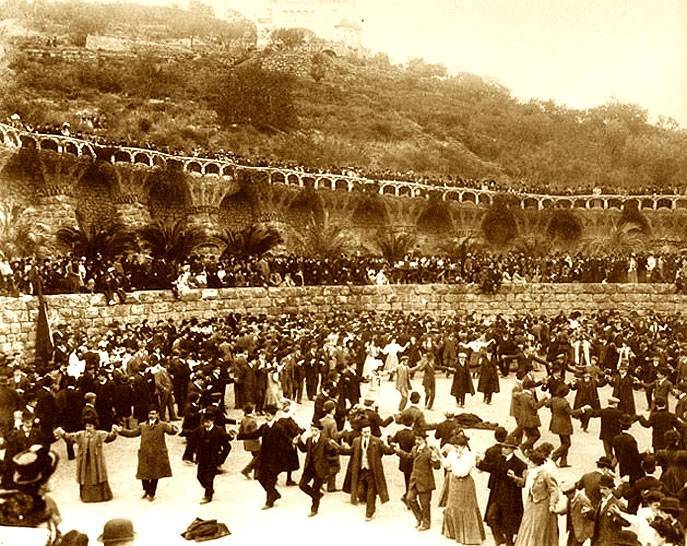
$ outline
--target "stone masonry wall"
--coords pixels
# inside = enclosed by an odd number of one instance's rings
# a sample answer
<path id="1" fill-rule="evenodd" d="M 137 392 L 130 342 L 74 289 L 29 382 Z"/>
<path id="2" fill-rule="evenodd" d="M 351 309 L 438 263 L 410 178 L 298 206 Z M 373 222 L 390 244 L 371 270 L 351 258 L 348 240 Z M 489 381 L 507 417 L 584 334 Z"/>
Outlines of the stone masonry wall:
<path id="1" fill-rule="evenodd" d="M 577 310 L 589 312 L 606 309 L 614 309 L 625 312 L 635 311 L 641 314 L 650 312 L 667 313 L 687 310 L 687 295 L 675 294 L 674 286 L 666 284 L 609 284 L 540 284 L 524 286 L 504 286 L 496 296 L 480 294 L 475 287 L 460 285 L 419 285 L 371 286 L 323 286 L 284 288 L 248 288 L 195 290 L 181 301 L 175 301 L 170 291 L 130 293 L 127 304 L 107 306 L 102 295 L 60 295 L 47 297 L 51 325 L 70 323 L 73 327 L 83 329 L 91 336 L 104 331 L 112 321 L 139 322 L 146 318 L 152 323 L 160 319 L 206 318 L 234 311 L 247 313 L 277 315 L 288 312 L 309 312 L 320 314 L 334 308 L 362 311 L 367 310 L 430 313 L 436 315 L 470 312 L 483 316 L 508 315 L 527 312 L 550 315 Z M 0 297 L 0 349 L 4 352 L 32 356 L 39 300 L 31 297 L 15 298 Z"/>

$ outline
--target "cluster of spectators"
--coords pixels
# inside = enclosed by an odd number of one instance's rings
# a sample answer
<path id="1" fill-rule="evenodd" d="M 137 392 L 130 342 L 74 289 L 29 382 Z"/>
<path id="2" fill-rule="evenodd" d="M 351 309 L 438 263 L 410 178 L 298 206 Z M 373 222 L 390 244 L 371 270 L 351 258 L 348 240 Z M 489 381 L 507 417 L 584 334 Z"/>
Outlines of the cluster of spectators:
<path id="1" fill-rule="evenodd" d="M 260 257 L 224 257 L 194 255 L 179 264 L 164 260 L 135 255 L 109 260 L 99 256 L 91 260 L 70 255 L 49 257 L 41 260 L 30 258 L 7 260 L 0 256 L 0 294 L 17 296 L 21 294 L 104 293 L 108 301 L 125 300 L 127 291 L 173 289 L 179 296 L 194 288 L 216 288 L 269 286 L 424 284 L 432 283 L 455 284 L 475 284 L 490 292 L 495 292 L 503 284 L 556 283 L 675 283 L 681 291 L 687 283 L 687 258 L 675 253 L 639 253 L 598 256 L 558 253 L 539 257 L 523 252 L 513 252 L 500 255 L 483 252 L 468 252 L 462 257 L 434 256 L 408 256 L 391 264 L 382 257 L 358 256 L 331 258 L 312 258 L 294 255 L 264 255 Z"/>
<path id="2" fill-rule="evenodd" d="M 280 158 L 261 156 L 249 157 L 219 148 L 212 150 L 197 146 L 190 150 L 158 145 L 152 141 L 118 140 L 109 138 L 103 134 L 107 127 L 107 118 L 99 113 L 81 114 L 77 130 L 73 130 L 68 122 L 61 124 L 49 124 L 34 126 L 23 123 L 19 114 L 14 114 L 7 119 L 6 123 L 18 129 L 39 134 L 51 134 L 87 140 L 97 145 L 96 153 L 105 160 L 109 160 L 112 153 L 119 147 L 152 150 L 173 156 L 188 157 L 197 157 L 230 162 L 243 166 L 254 167 L 278 167 L 304 173 L 321 174 L 336 174 L 348 177 L 390 181 L 407 181 L 430 185 L 445 186 L 521 194 L 558 195 L 677 195 L 687 192 L 687 188 L 650 186 L 641 188 L 622 188 L 607 186 L 586 186 L 582 185 L 561 187 L 521 180 L 507 180 L 499 181 L 493 178 L 478 179 L 449 174 L 439 176 L 411 171 L 373 170 L 349 166 L 345 167 L 333 165 L 325 169 L 315 166 L 308 166 L 292 161 L 286 161 Z M 100 134 L 92 132 L 100 129 Z"/>

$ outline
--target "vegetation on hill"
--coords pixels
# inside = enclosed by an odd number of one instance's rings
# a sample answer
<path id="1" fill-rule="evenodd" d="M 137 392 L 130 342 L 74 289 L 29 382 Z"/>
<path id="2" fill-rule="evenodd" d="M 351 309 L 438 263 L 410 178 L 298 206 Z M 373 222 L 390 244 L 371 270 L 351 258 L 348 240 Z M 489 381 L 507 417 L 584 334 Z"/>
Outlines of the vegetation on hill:
<path id="1" fill-rule="evenodd" d="M 0 98 L 0 116 L 17 112 L 35 124 L 69 121 L 78 129 L 78 112 L 93 111 L 106 116 L 107 126 L 96 131 L 115 140 L 152 143 L 178 149 L 232 150 L 242 155 L 326 169 L 335 166 L 372 171 L 389 171 L 434 177 L 493 178 L 513 183 L 524 181 L 541 189 L 574 187 L 683 188 L 687 177 L 687 132 L 668 119 L 652 125 L 645 111 L 634 105 L 613 103 L 586 110 L 570 109 L 548 101 L 519 102 L 501 85 L 468 73 L 448 77 L 443 67 L 415 60 L 402 67 L 391 65 L 383 55 L 368 59 L 339 57 L 321 53 L 299 53 L 302 42 L 287 33 L 279 33 L 273 47 L 261 52 L 228 47 L 229 39 L 251 31 L 240 18 L 231 23 L 220 22 L 198 4 L 192 17 L 180 10 L 135 6 L 89 5 L 85 13 L 94 20 L 81 25 L 99 31 L 161 40 L 205 33 L 207 40 L 223 36 L 213 51 L 173 62 L 158 53 L 141 52 L 120 60 L 95 61 L 29 57 L 16 49 L 9 64 L 13 74 Z M 0 9 L 0 13 L 24 17 L 26 25 L 50 34 L 77 34 L 81 3 L 41 4 L 29 14 L 16 7 L 24 0 L 7 0 L 12 9 Z M 287 74 L 269 72 L 263 67 L 281 63 L 288 69 L 294 62 L 307 69 Z"/>

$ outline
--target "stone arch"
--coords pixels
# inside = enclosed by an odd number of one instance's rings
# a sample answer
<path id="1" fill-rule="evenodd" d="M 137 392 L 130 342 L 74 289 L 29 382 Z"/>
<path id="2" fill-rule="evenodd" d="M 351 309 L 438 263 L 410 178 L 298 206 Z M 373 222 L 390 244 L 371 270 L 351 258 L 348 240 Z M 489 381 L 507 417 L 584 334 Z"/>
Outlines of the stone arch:
<path id="1" fill-rule="evenodd" d="M 301 177 L 301 181 L 302 183 L 301 187 L 313 189 L 317 189 L 315 187 L 315 182 L 316 182 L 315 178 L 306 174 Z"/>
<path id="2" fill-rule="evenodd" d="M 546 234 L 549 238 L 557 240 L 566 244 L 570 244 L 578 240 L 582 234 L 582 223 L 576 213 L 568 208 L 555 210 L 550 213 L 550 218 L 546 230 Z"/>
<path id="3" fill-rule="evenodd" d="M 180 169 L 167 168 L 152 175 L 148 185 L 147 202 L 149 208 L 152 216 L 159 216 L 174 215 L 181 217 L 186 214 L 186 209 L 191 206 L 192 202 L 188 185 L 184 172 Z"/>
<path id="4" fill-rule="evenodd" d="M 462 203 L 471 203 L 477 205 L 478 203 L 478 198 L 476 194 L 472 192 L 465 192 L 461 195 L 461 199 L 460 199 Z"/>
<path id="5" fill-rule="evenodd" d="M 493 204 L 493 197 L 491 194 L 483 193 L 479 193 L 476 195 L 477 199 L 477 204 L 481 206 L 488 206 Z"/>
<path id="6" fill-rule="evenodd" d="M 210 175 L 219 176 L 221 171 L 220 166 L 216 163 L 209 163 L 205 165 L 205 173 L 206 175 Z"/>
<path id="7" fill-rule="evenodd" d="M 641 208 L 644 209 L 654 209 L 654 200 L 650 198 L 645 198 L 641 200 Z"/>
<path id="8" fill-rule="evenodd" d="M 38 146 L 37 140 L 32 136 L 28 135 L 21 135 L 20 138 L 21 143 L 22 147 L 32 149 L 36 149 Z"/>
<path id="9" fill-rule="evenodd" d="M 201 174 L 202 172 L 202 167 L 199 161 L 192 161 L 187 164 L 187 169 L 189 173 L 196 173 Z"/>
<path id="10" fill-rule="evenodd" d="M 131 163 L 131 156 L 128 150 L 117 149 L 114 153 L 113 155 L 115 164 L 117 162 L 124 162 Z"/>
<path id="11" fill-rule="evenodd" d="M 687 209 L 687 199 L 676 199 L 676 209 Z"/>
<path id="12" fill-rule="evenodd" d="M 387 184 L 380 186 L 381 195 L 396 195 L 396 189 L 393 185 Z"/>
<path id="13" fill-rule="evenodd" d="M 137 152 L 134 154 L 133 161 L 136 164 L 141 164 L 150 166 L 151 164 L 151 159 L 149 155 L 143 152 Z"/>
<path id="14" fill-rule="evenodd" d="M 71 141 L 68 141 L 64 143 L 63 147 L 63 151 L 72 155 L 76 156 L 80 156 L 80 152 L 79 148 L 75 143 Z"/>
<path id="15" fill-rule="evenodd" d="M 271 182 L 274 184 L 289 184 L 289 176 L 285 176 L 283 172 L 277 171 L 276 171 L 271 173 Z"/>
<path id="16" fill-rule="evenodd" d="M 43 150 L 48 150 L 56 152 L 59 152 L 59 147 L 60 149 L 59 143 L 56 139 L 50 138 L 44 138 L 40 140 L 40 148 Z"/>
<path id="17" fill-rule="evenodd" d="M 374 227 L 385 226 L 389 224 L 388 212 L 383 202 L 382 197 L 378 195 L 365 195 L 360 201 L 354 212 L 351 216 L 353 225 L 365 227 Z"/>
<path id="18" fill-rule="evenodd" d="M 556 207 L 562 209 L 568 209 L 572 208 L 573 204 L 574 203 L 570 200 L 566 199 L 561 199 L 563 200 L 558 200 L 556 203 Z"/>
<path id="19" fill-rule="evenodd" d="M 659 209 L 672 209 L 673 207 L 672 199 L 668 198 L 662 198 L 657 200 L 656 208 Z"/>
<path id="20" fill-rule="evenodd" d="M 313 215 L 317 218 L 321 218 L 324 210 L 322 193 L 310 188 L 299 192 L 288 207 L 286 214 L 288 223 L 297 226 L 304 226 L 310 221 Z"/>
<path id="21" fill-rule="evenodd" d="M 546 198 L 542 199 L 542 208 L 545 209 L 553 208 L 554 203 L 552 199 L 550 198 Z"/>
<path id="22" fill-rule="evenodd" d="M 85 155 L 90 156 L 93 160 L 97 160 L 97 155 L 94 149 L 91 145 L 87 144 L 85 144 L 81 146 L 81 155 Z"/>
<path id="23" fill-rule="evenodd" d="M 522 208 L 527 209 L 539 210 L 539 201 L 535 198 L 531 197 L 527 197 L 523 199 L 522 204 Z"/>
<path id="24" fill-rule="evenodd" d="M 223 177 L 234 177 L 235 169 L 230 165 L 225 165 L 222 169 L 221 173 Z"/>
<path id="25" fill-rule="evenodd" d="M 286 183 L 289 185 L 301 187 L 302 186 L 302 182 L 300 178 L 297 174 L 293 173 L 289 173 L 286 177 Z"/>
<path id="26" fill-rule="evenodd" d="M 398 189 L 398 196 L 401 197 L 413 197 L 413 188 L 409 186 L 399 186 Z"/>
<path id="27" fill-rule="evenodd" d="M 347 180 L 343 179 L 337 179 L 334 184 L 334 189 L 338 190 L 347 191 L 348 191 L 349 186 L 349 182 Z"/>
<path id="28" fill-rule="evenodd" d="M 417 221 L 417 231 L 422 232 L 448 236 L 454 230 L 454 226 L 449 203 L 430 198 L 428 205 Z"/>
<path id="29" fill-rule="evenodd" d="M 623 205 L 622 200 L 619 198 L 612 198 L 607 200 L 607 207 L 608 209 L 621 210 Z"/>
<path id="30" fill-rule="evenodd" d="M 587 206 L 588 200 L 584 199 L 576 199 L 573 204 L 573 208 L 587 208 Z"/>

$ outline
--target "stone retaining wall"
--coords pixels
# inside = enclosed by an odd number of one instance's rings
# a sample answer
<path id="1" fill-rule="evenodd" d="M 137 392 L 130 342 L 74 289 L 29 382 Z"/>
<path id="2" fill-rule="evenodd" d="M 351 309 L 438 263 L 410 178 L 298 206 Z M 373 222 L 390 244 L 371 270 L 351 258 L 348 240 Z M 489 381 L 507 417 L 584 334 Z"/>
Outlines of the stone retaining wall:
<path id="1" fill-rule="evenodd" d="M 126 304 L 107 306 L 103 295 L 60 295 L 47 297 L 51 325 L 68 322 L 74 327 L 84 329 L 90 334 L 97 334 L 113 321 L 138 322 L 146 318 L 152 323 L 160 319 L 207 318 L 232 311 L 277 315 L 287 312 L 309 312 L 321 314 L 333 308 L 361 310 L 416 312 L 444 315 L 459 312 L 472 312 L 483 315 L 530 313 L 553 315 L 560 311 L 614 309 L 625 311 L 668 313 L 687 310 L 687 295 L 675 294 L 675 286 L 666 284 L 609 284 L 539 284 L 524 286 L 503 286 L 498 294 L 492 296 L 479 293 L 476 287 L 460 285 L 421 285 L 369 286 L 322 286 L 287 288 L 248 288 L 195 290 L 180 301 L 175 300 L 170 291 L 131 293 Z M 33 350 L 38 306 L 37 297 L 12 298 L 0 297 L 0 350 L 9 353 L 24 353 L 29 357 Z"/>

